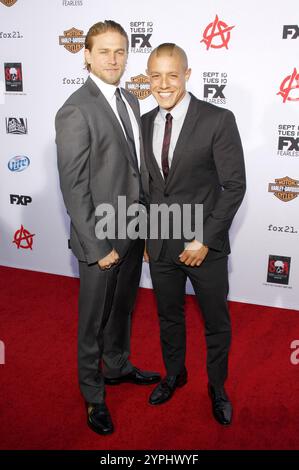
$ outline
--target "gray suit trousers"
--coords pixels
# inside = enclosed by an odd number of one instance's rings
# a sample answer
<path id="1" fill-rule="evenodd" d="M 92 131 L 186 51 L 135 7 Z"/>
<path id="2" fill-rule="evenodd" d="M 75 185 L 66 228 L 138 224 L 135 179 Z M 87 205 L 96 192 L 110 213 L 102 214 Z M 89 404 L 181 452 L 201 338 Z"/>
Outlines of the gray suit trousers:
<path id="1" fill-rule="evenodd" d="M 122 376 L 130 372 L 134 368 L 129 360 L 130 350 L 130 340 L 131 318 L 139 283 L 142 265 L 142 260 L 144 248 L 144 240 L 135 240 L 132 244 L 125 257 L 120 259 L 119 263 L 108 270 L 101 270 L 97 263 L 90 265 L 84 262 L 79 262 L 80 282 L 79 309 L 78 338 L 78 368 L 80 389 L 86 401 L 90 403 L 101 403 L 104 399 L 104 376 L 111 378 Z"/>

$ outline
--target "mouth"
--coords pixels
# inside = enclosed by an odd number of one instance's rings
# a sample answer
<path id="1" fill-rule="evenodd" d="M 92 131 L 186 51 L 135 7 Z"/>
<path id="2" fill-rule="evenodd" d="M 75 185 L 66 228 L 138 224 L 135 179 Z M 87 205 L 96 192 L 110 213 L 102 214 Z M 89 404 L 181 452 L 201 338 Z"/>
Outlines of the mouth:
<path id="1" fill-rule="evenodd" d="M 172 92 L 158 92 L 158 95 L 163 99 L 167 99 L 171 97 L 172 96 Z"/>

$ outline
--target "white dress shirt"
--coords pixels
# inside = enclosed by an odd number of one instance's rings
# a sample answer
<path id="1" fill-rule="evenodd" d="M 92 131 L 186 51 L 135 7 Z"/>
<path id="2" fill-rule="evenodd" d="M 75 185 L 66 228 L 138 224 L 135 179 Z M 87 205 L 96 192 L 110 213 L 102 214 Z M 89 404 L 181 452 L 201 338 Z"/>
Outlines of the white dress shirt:
<path id="1" fill-rule="evenodd" d="M 188 109 L 191 98 L 190 94 L 187 91 L 182 100 L 170 111 L 160 108 L 154 122 L 153 141 L 153 151 L 159 168 L 164 180 L 164 178 L 161 161 L 162 149 L 164 137 L 166 118 L 166 114 L 170 113 L 173 116 L 171 137 L 168 157 L 170 169 L 173 158 L 173 154 L 182 128 Z M 184 245 L 185 250 L 197 250 L 201 249 L 203 245 L 200 241 L 194 240 L 191 242 L 185 242 Z"/>
<path id="2" fill-rule="evenodd" d="M 115 92 L 117 87 L 114 85 L 105 83 L 99 78 L 92 73 L 90 73 L 90 77 L 95 83 L 98 87 L 108 102 L 116 116 L 120 124 L 126 139 L 126 134 L 122 123 L 119 115 L 117 111 L 116 102 Z M 137 158 L 139 169 L 140 167 L 140 142 L 139 127 L 133 111 L 130 105 L 125 98 L 124 94 L 121 91 L 120 87 L 119 87 L 123 101 L 125 102 L 129 115 L 132 126 L 134 137 Z"/>
<path id="3" fill-rule="evenodd" d="M 156 117 L 154 122 L 153 139 L 153 151 L 159 168 L 163 178 L 164 178 L 163 173 L 161 161 L 162 150 L 164 135 L 165 130 L 166 114 L 170 113 L 173 117 L 172 124 L 171 138 L 170 142 L 168 158 L 169 162 L 169 168 L 171 168 L 172 158 L 173 160 L 173 155 L 177 142 L 180 133 L 185 119 L 191 98 L 190 94 L 187 91 L 182 100 L 170 111 L 164 109 L 160 107 L 159 111 Z"/>

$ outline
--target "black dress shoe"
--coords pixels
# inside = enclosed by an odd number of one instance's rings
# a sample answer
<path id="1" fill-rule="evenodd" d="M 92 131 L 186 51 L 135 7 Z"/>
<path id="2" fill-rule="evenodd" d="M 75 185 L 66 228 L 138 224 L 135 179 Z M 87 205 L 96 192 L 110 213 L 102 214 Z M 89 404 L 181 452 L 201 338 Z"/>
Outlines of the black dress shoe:
<path id="1" fill-rule="evenodd" d="M 158 382 L 161 378 L 159 373 L 147 371 L 143 371 L 135 367 L 131 372 L 123 376 L 115 378 L 105 378 L 105 383 L 109 385 L 117 385 L 123 383 L 133 383 L 139 385 L 150 385 Z"/>
<path id="2" fill-rule="evenodd" d="M 95 432 L 99 434 L 104 435 L 113 433 L 114 429 L 111 417 L 108 409 L 105 403 L 96 404 L 88 403 L 87 406 L 87 423 L 90 428 Z"/>
<path id="3" fill-rule="evenodd" d="M 183 387 L 187 382 L 187 371 L 185 368 L 182 373 L 178 375 L 174 376 L 167 376 L 164 378 L 162 380 L 155 389 L 154 389 L 149 398 L 149 403 L 152 405 L 157 405 L 162 404 L 169 400 L 173 395 L 177 387 Z"/>
<path id="4" fill-rule="evenodd" d="M 223 387 L 217 389 L 212 386 L 208 383 L 208 392 L 212 402 L 212 406 L 213 414 L 215 418 L 219 423 L 223 425 L 227 425 L 231 424 L 232 418 L 232 404 L 229 399 Z"/>

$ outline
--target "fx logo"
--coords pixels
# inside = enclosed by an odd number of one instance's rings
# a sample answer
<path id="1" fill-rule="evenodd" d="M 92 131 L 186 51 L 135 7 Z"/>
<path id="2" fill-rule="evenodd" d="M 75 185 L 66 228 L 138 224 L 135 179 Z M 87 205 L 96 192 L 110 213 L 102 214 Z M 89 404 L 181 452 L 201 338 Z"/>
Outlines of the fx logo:
<path id="1" fill-rule="evenodd" d="M 32 202 L 32 198 L 29 196 L 13 194 L 11 194 L 10 197 L 10 204 L 13 204 L 27 206 L 27 204 L 31 203 Z"/>
<path id="2" fill-rule="evenodd" d="M 298 151 L 299 153 L 299 136 L 298 138 L 288 137 L 279 137 L 278 149 L 281 150 Z"/>
<path id="3" fill-rule="evenodd" d="M 296 365 L 298 365 L 299 363 L 299 340 L 293 340 L 290 345 L 290 348 L 294 350 L 291 354 L 290 356 L 290 360 L 291 364 Z"/>
<path id="4" fill-rule="evenodd" d="M 204 98 L 209 98 L 209 95 L 213 94 L 212 98 L 225 98 L 223 91 L 226 85 L 216 85 L 204 84 Z"/>
<path id="5" fill-rule="evenodd" d="M 139 48 L 144 48 L 146 47 L 151 48 L 151 43 L 150 45 L 149 39 L 151 38 L 152 34 L 132 34 L 131 37 L 131 47 L 135 48 L 137 46 L 141 47 Z"/>
<path id="6" fill-rule="evenodd" d="M 4 342 L 0 340 L 0 365 L 3 364 L 1 365 L 5 364 L 5 346 Z"/>
<path id="7" fill-rule="evenodd" d="M 288 39 L 288 38 L 291 34 L 291 39 L 297 39 L 299 36 L 299 26 L 297 25 L 284 25 L 283 28 L 283 39 Z"/>

